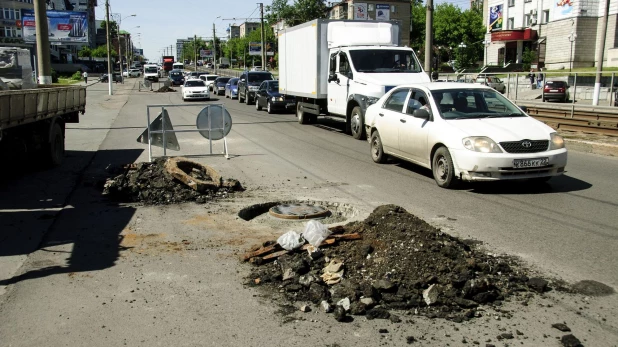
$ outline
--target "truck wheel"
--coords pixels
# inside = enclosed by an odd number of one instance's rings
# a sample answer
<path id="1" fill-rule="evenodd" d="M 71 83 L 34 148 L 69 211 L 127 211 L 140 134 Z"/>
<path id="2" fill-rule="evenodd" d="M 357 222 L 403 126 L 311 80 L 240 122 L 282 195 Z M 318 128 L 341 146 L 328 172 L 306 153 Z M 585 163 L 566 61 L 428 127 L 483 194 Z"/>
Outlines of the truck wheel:
<path id="1" fill-rule="evenodd" d="M 51 130 L 51 140 L 49 144 L 45 146 L 44 153 L 47 162 L 49 166 L 54 167 L 61 165 L 64 158 L 65 147 L 64 138 L 61 126 L 58 124 L 56 122 Z"/>
<path id="2" fill-rule="evenodd" d="M 350 128 L 352 136 L 356 139 L 359 140 L 363 139 L 365 136 L 364 118 L 361 111 L 360 107 L 356 105 L 353 109 L 350 115 Z"/>
<path id="3" fill-rule="evenodd" d="M 296 114 L 298 119 L 298 123 L 303 124 L 308 124 L 310 119 L 309 115 L 305 114 L 305 113 L 301 108 L 301 102 L 297 103 L 297 109 Z"/>
<path id="4" fill-rule="evenodd" d="M 386 162 L 387 156 L 388 155 L 384 154 L 383 148 L 380 136 L 378 131 L 377 130 L 372 134 L 371 139 L 371 153 L 372 159 L 375 163 L 379 163 L 381 164 Z"/>
<path id="5" fill-rule="evenodd" d="M 450 153 L 446 147 L 440 147 L 435 153 L 432 160 L 432 172 L 435 180 L 438 185 L 443 188 L 453 188 L 457 182 L 455 176 L 455 172 L 453 162 Z"/>

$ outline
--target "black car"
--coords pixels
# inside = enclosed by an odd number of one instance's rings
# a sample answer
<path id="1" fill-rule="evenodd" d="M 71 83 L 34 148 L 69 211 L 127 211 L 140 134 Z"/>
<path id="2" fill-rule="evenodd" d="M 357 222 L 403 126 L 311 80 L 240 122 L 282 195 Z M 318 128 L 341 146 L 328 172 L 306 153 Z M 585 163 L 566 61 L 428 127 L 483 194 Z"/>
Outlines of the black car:
<path id="1" fill-rule="evenodd" d="M 181 70 L 175 69 L 177 70 L 174 70 L 170 71 L 169 76 L 169 80 L 171 81 L 172 85 L 182 85 L 184 82 L 185 81 L 184 76 Z"/>
<path id="2" fill-rule="evenodd" d="M 119 73 L 114 72 L 113 74 L 112 81 L 115 82 L 121 82 L 122 80 L 121 74 Z M 108 82 L 109 80 L 109 76 L 108 74 L 104 74 L 99 77 L 100 82 Z"/>
<path id="3" fill-rule="evenodd" d="M 279 93 L 279 81 L 271 80 L 262 82 L 257 93 L 256 104 L 256 108 L 259 112 L 264 106 L 269 114 L 271 114 L 279 110 L 288 110 L 286 111 L 294 110 L 296 106 L 294 96 L 287 96 Z"/>
<path id="4" fill-rule="evenodd" d="M 213 93 L 215 93 L 219 95 L 225 94 L 225 87 L 227 83 L 230 79 L 230 77 L 219 77 L 217 78 L 216 78 L 213 84 Z"/>
<path id="5" fill-rule="evenodd" d="M 270 80 L 274 80 L 274 76 L 270 72 L 260 71 L 245 71 L 240 77 L 238 84 L 238 94 L 239 102 L 243 103 L 246 99 L 247 104 L 251 104 L 255 101 L 256 93 L 260 86 L 263 81 Z"/>

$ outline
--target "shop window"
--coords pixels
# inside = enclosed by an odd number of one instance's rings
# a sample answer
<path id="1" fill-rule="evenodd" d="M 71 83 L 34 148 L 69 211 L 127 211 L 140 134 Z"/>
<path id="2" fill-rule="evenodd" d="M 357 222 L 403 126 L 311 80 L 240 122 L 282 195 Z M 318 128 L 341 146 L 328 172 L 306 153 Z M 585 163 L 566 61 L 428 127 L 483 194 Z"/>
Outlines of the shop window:
<path id="1" fill-rule="evenodd" d="M 514 29 L 514 18 L 512 17 L 510 18 L 508 18 L 507 27 L 507 29 L 511 30 Z"/>

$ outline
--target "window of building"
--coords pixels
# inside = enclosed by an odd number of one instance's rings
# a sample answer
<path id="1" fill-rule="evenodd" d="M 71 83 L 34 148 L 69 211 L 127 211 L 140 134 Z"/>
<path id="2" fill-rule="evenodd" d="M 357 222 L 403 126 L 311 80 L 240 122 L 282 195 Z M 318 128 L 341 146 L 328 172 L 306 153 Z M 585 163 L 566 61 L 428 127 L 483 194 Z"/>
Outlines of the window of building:
<path id="1" fill-rule="evenodd" d="M 524 22 L 525 26 L 530 26 L 531 24 L 532 19 L 532 15 L 530 14 L 526 14 L 525 17 Z"/>
<path id="2" fill-rule="evenodd" d="M 508 18 L 507 27 L 507 29 L 514 29 L 514 18 L 512 17 L 510 18 Z"/>
<path id="3" fill-rule="evenodd" d="M 391 11 L 392 13 L 396 13 L 396 6 L 394 5 L 391 6 Z"/>
<path id="4" fill-rule="evenodd" d="M 549 21 L 550 16 L 549 15 L 549 10 L 544 10 L 543 13 L 543 21 L 544 23 L 548 23 Z"/>
<path id="5" fill-rule="evenodd" d="M 524 0 L 525 4 L 526 3 L 532 2 L 532 0 Z"/>
<path id="6" fill-rule="evenodd" d="M 508 2 L 508 6 L 511 7 L 515 6 L 515 0 L 509 0 Z"/>

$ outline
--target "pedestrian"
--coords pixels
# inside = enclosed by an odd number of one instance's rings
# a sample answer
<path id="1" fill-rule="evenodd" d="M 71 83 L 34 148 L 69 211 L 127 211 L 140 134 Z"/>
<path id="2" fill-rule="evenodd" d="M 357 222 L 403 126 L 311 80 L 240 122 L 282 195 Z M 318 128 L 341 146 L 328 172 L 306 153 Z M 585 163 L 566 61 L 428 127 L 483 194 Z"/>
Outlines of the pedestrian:
<path id="1" fill-rule="evenodd" d="M 83 77 L 86 84 L 87 84 L 88 75 L 87 71 L 85 71 L 82 73 L 82 77 Z"/>
<path id="2" fill-rule="evenodd" d="M 530 72 L 528 76 L 530 80 L 530 84 L 533 85 L 535 84 L 535 76 L 534 69 L 530 69 Z"/>
<path id="3" fill-rule="evenodd" d="M 541 73 L 542 69 L 538 74 L 537 79 L 537 88 L 542 88 L 543 86 L 544 76 L 542 72 Z"/>

